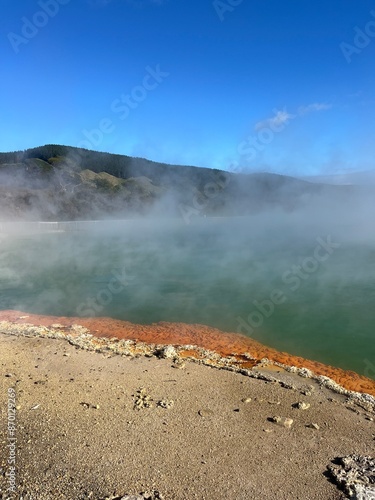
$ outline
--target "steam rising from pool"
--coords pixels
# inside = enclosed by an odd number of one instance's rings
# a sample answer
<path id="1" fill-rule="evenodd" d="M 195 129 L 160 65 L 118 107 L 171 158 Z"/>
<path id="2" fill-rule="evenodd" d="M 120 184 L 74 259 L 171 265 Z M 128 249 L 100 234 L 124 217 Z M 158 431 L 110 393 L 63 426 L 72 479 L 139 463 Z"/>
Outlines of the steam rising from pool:
<path id="1" fill-rule="evenodd" d="M 301 211 L 293 214 L 267 213 L 251 217 L 221 218 L 194 218 L 189 226 L 181 219 L 148 218 L 114 223 L 104 221 L 73 232 L 24 232 L 0 235 L 0 308 L 57 316 L 106 316 L 146 324 L 163 321 L 207 324 L 226 331 L 243 333 L 275 348 L 344 368 L 375 378 L 369 367 L 375 356 L 375 237 L 371 227 L 363 223 L 362 213 L 348 213 L 342 218 L 336 214 Z"/>

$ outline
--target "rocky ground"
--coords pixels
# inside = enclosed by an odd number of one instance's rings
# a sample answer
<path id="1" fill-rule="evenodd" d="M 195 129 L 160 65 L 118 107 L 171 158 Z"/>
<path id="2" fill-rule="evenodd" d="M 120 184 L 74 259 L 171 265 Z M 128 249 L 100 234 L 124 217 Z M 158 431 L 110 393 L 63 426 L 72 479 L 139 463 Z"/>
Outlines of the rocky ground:
<path id="1" fill-rule="evenodd" d="M 361 399 L 334 392 L 317 380 L 303 377 L 274 365 L 258 364 L 250 370 L 239 373 L 223 363 L 221 370 L 182 357 L 173 347 L 157 348 L 129 343 L 121 356 L 108 346 L 90 350 L 90 339 L 81 335 L 81 341 L 43 337 L 26 329 L 26 336 L 20 336 L 22 330 L 0 334 L 0 442 L 0 497 L 33 500 L 66 499 L 72 500 L 137 499 L 226 499 L 331 500 L 351 497 L 370 499 L 371 482 L 374 482 L 375 412 L 371 397 Z M 13 460 L 15 464 L 15 493 L 8 493 Z M 348 476 L 353 484 L 359 482 L 351 489 L 347 483 Z M 16 424 L 13 436 L 13 414 Z"/>

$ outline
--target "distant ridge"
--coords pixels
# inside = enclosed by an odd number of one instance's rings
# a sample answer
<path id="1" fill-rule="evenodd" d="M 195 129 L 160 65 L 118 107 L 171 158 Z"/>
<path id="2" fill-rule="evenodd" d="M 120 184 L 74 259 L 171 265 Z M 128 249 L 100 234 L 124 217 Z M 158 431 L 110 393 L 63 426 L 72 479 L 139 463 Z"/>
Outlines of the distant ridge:
<path id="1" fill-rule="evenodd" d="M 356 186 L 365 185 L 375 185 L 375 170 L 367 170 L 365 171 L 360 171 L 343 173 L 337 174 L 302 177 L 301 179 L 308 181 L 334 185 L 358 185 Z"/>
<path id="2" fill-rule="evenodd" d="M 99 152 L 67 146 L 51 144 L 22 151 L 0 153 L 0 219 L 57 220 L 93 219 L 151 214 L 181 216 L 188 222 L 193 217 L 223 215 L 241 215 L 257 213 L 263 210 L 277 208 L 292 212 L 324 195 L 342 200 L 353 192 L 353 187 L 337 186 L 328 186 L 277 174 L 263 173 L 243 174 L 193 166 L 172 165 L 123 155 Z"/>

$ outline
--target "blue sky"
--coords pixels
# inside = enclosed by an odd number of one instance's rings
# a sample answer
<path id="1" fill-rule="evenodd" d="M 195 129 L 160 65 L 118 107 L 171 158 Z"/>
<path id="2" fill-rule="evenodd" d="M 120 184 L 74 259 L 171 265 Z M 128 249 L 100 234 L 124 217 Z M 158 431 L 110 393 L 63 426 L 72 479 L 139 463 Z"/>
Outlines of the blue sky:
<path id="1" fill-rule="evenodd" d="M 1 12 L 0 51 L 3 71 L 0 81 L 1 151 L 24 149 L 48 143 L 56 143 L 142 157 L 163 162 L 196 165 L 230 170 L 267 171 L 296 175 L 326 174 L 375 168 L 375 6 L 372 1 L 322 0 L 222 0 L 37 0 L 0 0 Z"/>

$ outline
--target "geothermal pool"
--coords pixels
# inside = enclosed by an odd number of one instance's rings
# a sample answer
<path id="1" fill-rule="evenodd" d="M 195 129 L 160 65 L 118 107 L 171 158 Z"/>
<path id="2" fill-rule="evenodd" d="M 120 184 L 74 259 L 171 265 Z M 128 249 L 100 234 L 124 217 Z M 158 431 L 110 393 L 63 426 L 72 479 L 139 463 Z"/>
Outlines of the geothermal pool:
<path id="1" fill-rule="evenodd" d="M 92 317 L 106 316 L 143 324 L 161 321 L 195 323 L 213 326 L 224 331 L 242 333 L 276 349 L 360 373 L 375 379 L 375 241 L 353 223 L 309 222 L 301 216 L 267 214 L 262 216 L 235 218 L 200 218 L 187 225 L 182 219 L 125 221 L 121 223 L 103 222 L 80 232 L 60 232 L 0 234 L 0 310 L 13 309 L 43 315 Z"/>

